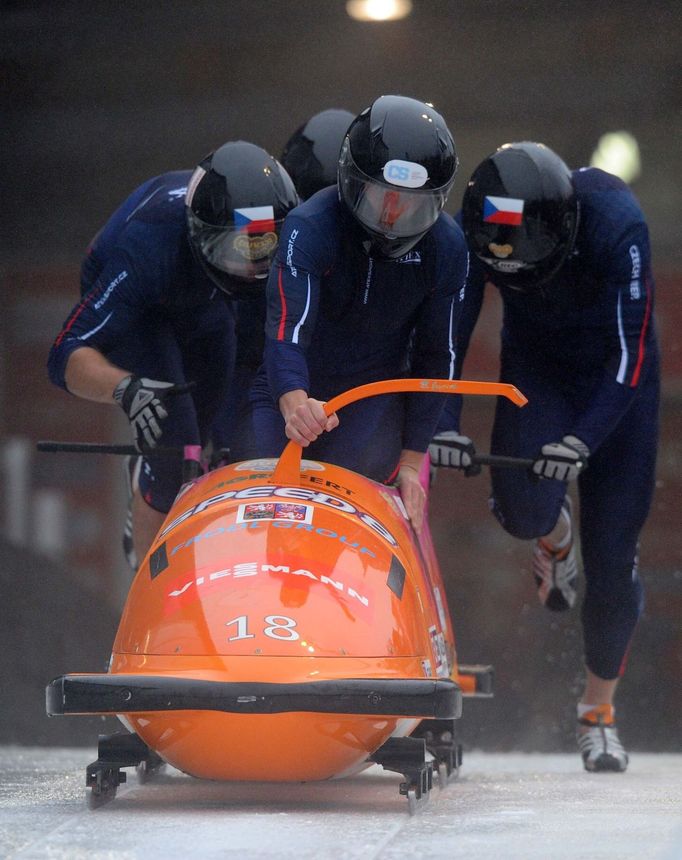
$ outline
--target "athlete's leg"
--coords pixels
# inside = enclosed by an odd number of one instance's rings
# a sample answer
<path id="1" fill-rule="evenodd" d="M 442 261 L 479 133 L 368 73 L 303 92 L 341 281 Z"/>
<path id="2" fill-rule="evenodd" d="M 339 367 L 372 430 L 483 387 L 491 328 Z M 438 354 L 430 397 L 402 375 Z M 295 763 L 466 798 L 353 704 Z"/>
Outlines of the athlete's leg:
<path id="1" fill-rule="evenodd" d="M 642 390 L 614 432 L 589 458 L 588 467 L 579 479 L 581 507 L 580 529 L 586 588 L 582 614 L 587 669 L 602 680 L 614 680 L 622 673 L 629 643 L 642 608 L 643 598 L 637 558 L 639 535 L 648 515 L 654 487 L 657 440 L 657 387 L 652 383 Z"/>
<path id="2" fill-rule="evenodd" d="M 182 482 L 182 458 L 148 454 L 143 458 L 139 478 L 139 489 L 133 496 L 133 540 L 138 562 L 142 561 Z M 178 383 L 186 381 L 182 357 L 175 333 L 167 321 L 156 319 L 149 322 L 142 333 L 119 344 L 107 356 L 115 363 L 140 376 Z M 158 442 L 159 447 L 176 447 L 180 449 L 186 444 L 201 444 L 194 402 L 190 393 L 168 398 L 168 416 L 162 423 L 162 434 Z"/>
<path id="3" fill-rule="evenodd" d="M 639 535 L 648 514 L 654 487 L 657 439 L 658 387 L 654 379 L 641 388 L 636 399 L 616 429 L 589 459 L 588 468 L 579 479 L 581 506 L 581 539 L 586 585 L 582 615 L 587 683 L 578 706 L 578 744 L 586 770 L 594 771 L 624 771 L 629 758 L 618 738 L 613 701 L 619 680 L 624 671 L 630 641 L 643 606 L 643 593 L 638 571 L 638 547 Z"/>
<path id="4" fill-rule="evenodd" d="M 568 610 L 575 602 L 578 571 L 573 539 L 571 502 L 564 482 L 553 480 L 539 480 L 526 469 L 493 469 L 491 473 L 492 487 L 491 508 L 499 521 L 509 533 L 520 539 L 535 539 L 532 567 L 540 601 L 551 611 Z M 575 411 L 562 379 L 538 370 L 527 358 L 503 352 L 502 379 L 514 383 L 528 398 L 528 404 L 520 409 L 501 397 L 498 402 L 491 444 L 492 453 L 534 459 L 545 443 L 561 439 L 570 429 Z"/>
<path id="5" fill-rule="evenodd" d="M 229 451 L 229 462 L 252 459 L 258 456 L 258 445 L 253 416 L 253 408 L 250 402 L 250 394 L 258 369 L 248 365 L 236 365 L 232 383 L 225 402 L 215 420 L 213 432 L 214 450 L 225 449 Z"/>
<path id="6" fill-rule="evenodd" d="M 546 378 L 530 366 L 525 366 L 522 359 L 516 358 L 512 361 L 503 355 L 501 380 L 514 384 L 529 400 L 521 409 L 504 398 L 498 399 L 491 441 L 491 450 L 493 454 L 533 459 L 539 452 L 543 444 L 561 439 L 570 426 L 575 411 L 556 380 Z M 491 509 L 505 530 L 517 538 L 528 540 L 549 535 L 557 524 L 566 492 L 566 483 L 554 480 L 539 480 L 526 469 L 491 469 Z"/>

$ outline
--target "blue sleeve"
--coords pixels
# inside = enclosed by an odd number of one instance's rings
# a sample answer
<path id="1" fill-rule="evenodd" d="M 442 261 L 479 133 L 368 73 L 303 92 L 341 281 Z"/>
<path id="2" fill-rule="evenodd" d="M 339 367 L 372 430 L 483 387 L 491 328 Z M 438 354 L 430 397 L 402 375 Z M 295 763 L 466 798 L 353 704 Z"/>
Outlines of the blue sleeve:
<path id="1" fill-rule="evenodd" d="M 93 286 L 72 310 L 53 344 L 48 357 L 48 370 L 51 381 L 66 390 L 65 371 L 71 353 L 84 346 L 92 347 L 105 354 L 135 328 L 141 314 L 155 293 L 154 284 L 147 278 L 142 279 L 130 255 L 122 250 L 116 250 L 96 280 Z"/>
<path id="2" fill-rule="evenodd" d="M 471 254 L 469 272 L 466 283 L 465 296 L 456 337 L 456 357 L 455 378 L 462 378 L 464 362 L 471 338 L 479 316 L 484 296 L 486 279 L 484 269 L 475 256 Z M 438 423 L 437 432 L 452 431 L 459 433 L 463 400 L 462 395 L 449 395 Z"/>
<path id="3" fill-rule="evenodd" d="M 448 236 L 447 247 L 441 246 L 436 268 L 434 289 L 421 307 L 413 335 L 411 359 L 411 375 L 415 378 L 429 378 L 452 379 L 456 378 L 457 358 L 457 333 L 466 293 L 465 287 L 468 269 L 468 255 L 463 235 L 459 228 L 455 227 L 455 232 Z M 447 397 L 422 394 L 412 394 L 407 397 L 406 417 L 403 435 L 403 448 L 425 452 L 435 430 Z"/>
<path id="4" fill-rule="evenodd" d="M 318 310 L 321 276 L 328 267 L 328 243 L 321 234 L 310 222 L 295 216 L 288 216 L 285 221 L 275 262 L 268 277 L 264 361 L 270 389 L 276 403 L 284 393 L 299 389 L 309 391 L 309 373 L 305 354 L 315 328 Z"/>
<path id="5" fill-rule="evenodd" d="M 583 441 L 591 451 L 595 450 L 614 428 L 630 404 L 642 379 L 646 377 L 649 365 L 655 359 L 656 349 L 653 327 L 654 281 L 651 273 L 648 231 L 644 223 L 639 223 L 624 235 L 613 252 L 609 255 L 605 289 L 602 301 L 603 330 L 592 335 L 603 337 L 607 345 L 607 360 L 587 406 L 570 432 Z"/>

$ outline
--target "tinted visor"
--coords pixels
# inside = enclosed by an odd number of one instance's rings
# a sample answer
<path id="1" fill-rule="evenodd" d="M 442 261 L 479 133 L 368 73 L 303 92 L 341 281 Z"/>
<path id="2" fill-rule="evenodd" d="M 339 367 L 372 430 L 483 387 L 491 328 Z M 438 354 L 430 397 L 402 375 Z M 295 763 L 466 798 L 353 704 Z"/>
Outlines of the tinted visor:
<path id="1" fill-rule="evenodd" d="M 529 285 L 541 285 L 554 275 L 572 249 L 574 244 L 578 220 L 577 211 L 569 211 L 557 216 L 550 225 L 538 215 L 525 216 L 523 225 L 517 227 L 479 224 L 472 227 L 471 219 L 465 218 L 465 231 L 471 247 L 488 269 L 498 274 L 497 282 L 528 290 Z"/>
<path id="2" fill-rule="evenodd" d="M 342 150 L 339 176 L 343 197 L 352 214 L 368 231 L 389 238 L 405 238 L 421 235 L 433 226 L 445 204 L 450 185 L 439 189 L 412 189 L 395 186 L 371 178 L 358 168 L 351 156 L 347 143 Z"/>
<path id="3" fill-rule="evenodd" d="M 561 247 L 543 260 L 533 263 L 527 263 L 516 260 L 501 260 L 479 254 L 477 255 L 484 265 L 491 273 L 492 280 L 498 285 L 527 292 L 542 286 L 555 275 L 568 255 L 569 247 Z"/>
<path id="4" fill-rule="evenodd" d="M 217 227 L 206 224 L 189 209 L 188 218 L 190 235 L 196 247 L 210 266 L 233 277 L 248 280 L 266 278 L 277 248 L 279 232 L 284 219 L 267 219 L 243 225 L 231 225 L 227 227 Z"/>

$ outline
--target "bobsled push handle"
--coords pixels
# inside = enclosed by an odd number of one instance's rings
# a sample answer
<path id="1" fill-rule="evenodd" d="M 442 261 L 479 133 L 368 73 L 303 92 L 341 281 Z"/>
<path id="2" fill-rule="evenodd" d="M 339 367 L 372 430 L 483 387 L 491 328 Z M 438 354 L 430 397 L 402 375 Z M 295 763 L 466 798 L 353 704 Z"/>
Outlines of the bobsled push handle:
<path id="1" fill-rule="evenodd" d="M 464 394 L 504 396 L 518 406 L 527 404 L 527 398 L 513 385 L 502 383 L 421 378 L 411 379 L 401 379 L 383 380 L 355 387 L 332 398 L 324 404 L 325 415 L 329 415 L 354 402 L 373 396 L 382 394 L 406 392 L 444 394 Z M 281 455 L 272 477 L 273 483 L 281 485 L 297 484 L 299 480 L 302 451 L 302 446 L 290 440 Z"/>

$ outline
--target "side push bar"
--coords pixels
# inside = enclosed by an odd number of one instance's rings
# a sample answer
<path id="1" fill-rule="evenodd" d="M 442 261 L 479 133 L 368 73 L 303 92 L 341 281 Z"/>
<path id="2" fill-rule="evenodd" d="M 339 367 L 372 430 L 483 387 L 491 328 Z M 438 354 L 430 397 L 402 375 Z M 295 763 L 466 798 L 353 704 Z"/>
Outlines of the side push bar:
<path id="1" fill-rule="evenodd" d="M 145 713 L 162 711 L 205 710 L 252 714 L 266 714 L 292 712 L 385 715 L 428 718 L 455 719 L 461 716 L 462 694 L 458 684 L 448 679 L 339 679 L 300 683 L 224 682 L 174 677 L 113 674 L 64 675 L 53 680 L 46 688 L 46 708 L 48 715 Z"/>

